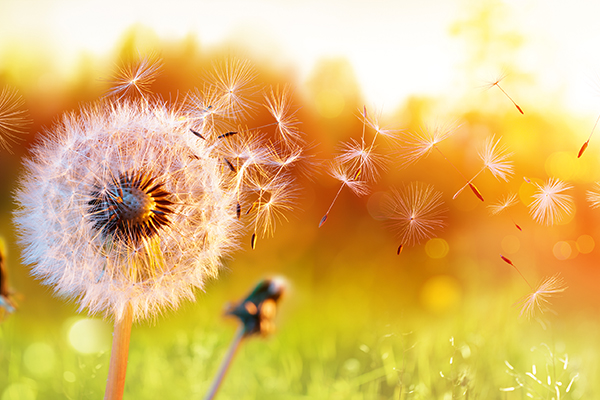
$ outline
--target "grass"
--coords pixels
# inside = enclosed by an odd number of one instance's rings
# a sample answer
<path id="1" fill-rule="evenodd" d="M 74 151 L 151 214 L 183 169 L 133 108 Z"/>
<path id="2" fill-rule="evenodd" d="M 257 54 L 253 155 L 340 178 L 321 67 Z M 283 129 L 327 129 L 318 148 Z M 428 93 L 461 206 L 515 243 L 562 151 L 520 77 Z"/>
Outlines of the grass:
<path id="1" fill-rule="evenodd" d="M 466 299 L 462 306 L 443 315 L 434 315 L 416 311 L 382 312 L 369 308 L 369 293 L 355 293 L 355 300 L 364 306 L 353 307 L 344 296 L 315 296 L 301 304 L 292 298 L 282 308 L 277 332 L 268 339 L 252 339 L 243 344 L 216 398 L 223 399 L 494 399 L 557 398 L 553 384 L 557 379 L 562 382 L 560 399 L 596 398 L 600 392 L 600 384 L 595 382 L 597 345 L 587 332 L 597 332 L 597 324 L 577 317 L 533 321 L 517 319 L 518 310 L 505 306 L 507 294 L 477 295 L 477 299 Z M 167 315 L 159 320 L 156 326 L 135 326 L 132 335 L 125 398 L 136 399 L 179 398 L 202 399 L 235 330 L 235 323 L 219 317 L 228 287 L 226 278 L 224 284 L 215 284 L 211 293 L 178 313 Z M 63 305 L 54 324 L 40 324 L 36 316 L 25 311 L 7 317 L 0 329 L 0 388 L 0 400 L 58 399 L 99 399 L 103 395 L 110 351 L 82 355 L 72 347 L 67 336 L 74 320 L 85 318 L 82 314 L 73 318 L 73 306 Z M 531 377 L 534 364 L 540 384 Z M 575 374 L 579 374 L 566 394 L 567 386 Z M 500 390 L 513 387 L 512 391 Z"/>

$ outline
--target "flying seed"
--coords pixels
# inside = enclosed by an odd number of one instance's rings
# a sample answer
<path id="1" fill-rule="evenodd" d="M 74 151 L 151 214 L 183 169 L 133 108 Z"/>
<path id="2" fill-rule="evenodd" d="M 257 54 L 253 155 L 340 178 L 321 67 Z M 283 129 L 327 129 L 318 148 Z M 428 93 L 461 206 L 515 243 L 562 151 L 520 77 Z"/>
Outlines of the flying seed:
<path id="1" fill-rule="evenodd" d="M 206 140 L 200 133 L 190 128 L 190 131 L 195 135 L 200 138 L 204 140 Z"/>
<path id="2" fill-rule="evenodd" d="M 399 246 L 397 250 L 397 255 L 401 255 L 400 254 L 403 250 L 404 245 L 403 244 L 399 245 Z"/>
<path id="3" fill-rule="evenodd" d="M 251 248 L 254 249 L 255 249 L 256 242 L 257 236 L 256 238 L 256 233 L 253 233 L 251 239 Z"/>
<path id="4" fill-rule="evenodd" d="M 483 197 L 477 188 L 471 183 L 469 183 L 469 186 L 475 195 L 482 201 L 484 201 L 484 199 Z"/>
<path id="5" fill-rule="evenodd" d="M 319 228 L 325 223 L 328 217 L 328 214 L 324 215 L 320 221 L 319 226 Z"/>
<path id="6" fill-rule="evenodd" d="M 247 209 L 246 215 L 250 214 L 257 206 L 258 203 L 255 200 L 255 203 L 254 201 L 248 210 Z"/>
<path id="7" fill-rule="evenodd" d="M 587 148 L 589 143 L 589 138 L 582 146 L 578 153 L 578 157 L 579 159 Z"/>
<path id="8" fill-rule="evenodd" d="M 229 168 L 232 172 L 236 172 L 236 168 L 233 165 L 227 158 L 223 158 Z"/>
<path id="9" fill-rule="evenodd" d="M 241 206 L 239 202 L 236 205 L 236 214 L 238 219 L 242 218 L 241 217 Z"/>
<path id="10" fill-rule="evenodd" d="M 236 134 L 239 132 L 232 131 L 231 132 L 227 132 L 218 136 L 217 139 L 220 139 L 225 138 Z"/>

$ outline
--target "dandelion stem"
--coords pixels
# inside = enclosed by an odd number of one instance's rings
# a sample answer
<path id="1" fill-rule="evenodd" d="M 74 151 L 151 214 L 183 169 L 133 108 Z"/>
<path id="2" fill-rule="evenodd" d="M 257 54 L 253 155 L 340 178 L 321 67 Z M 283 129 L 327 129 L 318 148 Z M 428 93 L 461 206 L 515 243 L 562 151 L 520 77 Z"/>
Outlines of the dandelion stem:
<path id="1" fill-rule="evenodd" d="M 123 315 L 119 320 L 115 321 L 111 354 L 106 390 L 104 400 L 118 400 L 122 399 L 124 391 L 126 372 L 133 315 L 132 306 L 128 304 Z"/>
<path id="2" fill-rule="evenodd" d="M 206 396 L 205 395 L 205 400 L 212 400 L 214 397 L 224 379 L 226 373 L 230 366 L 234 356 L 241 343 L 242 339 L 244 338 L 245 330 L 243 323 L 238 329 L 220 366 L 218 371 Z"/>

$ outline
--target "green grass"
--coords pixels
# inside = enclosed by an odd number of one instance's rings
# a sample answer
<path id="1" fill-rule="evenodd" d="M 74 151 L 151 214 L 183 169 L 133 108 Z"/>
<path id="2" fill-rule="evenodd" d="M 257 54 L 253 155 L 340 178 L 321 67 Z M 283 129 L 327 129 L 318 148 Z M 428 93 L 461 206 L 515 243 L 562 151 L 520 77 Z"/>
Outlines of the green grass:
<path id="1" fill-rule="evenodd" d="M 417 311 L 377 311 L 370 307 L 369 294 L 356 292 L 354 305 L 343 296 L 304 296 L 302 288 L 296 288 L 296 299 L 292 295 L 281 305 L 277 333 L 267 339 L 253 338 L 244 342 L 216 398 L 223 399 L 556 399 L 554 381 L 560 380 L 560 399 L 598 398 L 600 384 L 595 382 L 597 345 L 587 332 L 597 332 L 597 324 L 579 317 L 528 321 L 517 319 L 517 309 L 505 306 L 508 296 L 491 295 L 465 299 L 462 306 L 441 316 Z M 235 323 L 220 316 L 228 291 L 226 278 L 224 284 L 214 284 L 210 293 L 177 312 L 159 318 L 156 325 L 133 326 L 125 399 L 202 399 L 235 331 Z M 59 309 L 53 322 L 24 310 L 9 316 L 0 327 L 0 400 L 59 399 L 95 399 L 102 398 L 110 353 L 79 354 L 69 343 L 68 330 L 73 322 L 73 307 L 57 302 Z M 539 383 L 526 373 L 532 373 L 534 364 Z M 45 360 L 31 361 L 37 354 L 44 356 Z M 577 373 L 577 377 L 566 392 L 567 387 Z M 501 391 L 512 386 L 514 391 Z"/>

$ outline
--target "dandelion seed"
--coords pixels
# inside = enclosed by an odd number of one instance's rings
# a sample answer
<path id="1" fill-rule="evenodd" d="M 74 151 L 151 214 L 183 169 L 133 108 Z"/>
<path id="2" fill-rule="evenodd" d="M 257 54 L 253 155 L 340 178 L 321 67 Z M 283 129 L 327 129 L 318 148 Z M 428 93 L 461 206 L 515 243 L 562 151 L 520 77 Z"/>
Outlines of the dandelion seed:
<path id="1" fill-rule="evenodd" d="M 238 134 L 238 132 L 232 131 L 228 132 L 227 132 L 218 136 L 217 135 L 217 139 L 227 138 L 228 137 L 233 135 Z"/>
<path id="2" fill-rule="evenodd" d="M 341 165 L 348 165 L 357 166 L 354 178 L 352 179 L 357 180 L 360 175 L 364 175 L 366 180 L 372 180 L 376 179 L 380 171 L 387 160 L 386 157 L 375 152 L 376 146 L 366 146 L 364 142 L 360 143 L 357 141 L 352 139 L 348 142 L 343 144 L 340 153 L 336 158 L 337 163 Z"/>
<path id="3" fill-rule="evenodd" d="M 549 310 L 550 303 L 548 299 L 553 296 L 564 291 L 567 288 L 562 277 L 558 274 L 544 279 L 534 291 L 521 299 L 516 304 L 521 305 L 521 311 L 520 316 L 524 315 L 529 319 L 535 315 L 536 311 L 538 311 L 542 313 Z"/>
<path id="4" fill-rule="evenodd" d="M 499 214 L 508 208 L 513 206 L 517 204 L 518 202 L 517 194 L 513 193 L 511 194 L 507 194 L 496 203 L 488 206 L 489 210 L 492 215 L 497 215 Z"/>
<path id="5" fill-rule="evenodd" d="M 600 207 L 600 182 L 595 182 L 592 189 L 586 192 L 587 196 L 586 197 L 587 201 L 590 203 L 590 207 L 594 209 Z"/>
<path id="6" fill-rule="evenodd" d="M 489 210 L 492 215 L 498 215 L 506 209 L 518 203 L 517 194 L 513 193 L 512 194 L 508 194 L 503 197 L 496 203 L 488 206 Z M 518 230 L 522 231 L 522 229 L 511 217 L 511 221 Z"/>
<path id="7" fill-rule="evenodd" d="M 27 116 L 27 114 L 22 108 L 24 104 L 23 98 L 18 94 L 16 90 L 4 87 L 0 93 L 0 148 L 12 153 L 11 145 L 23 139 L 20 137 L 31 122 Z"/>
<path id="8" fill-rule="evenodd" d="M 327 211 L 321 220 L 319 226 L 320 227 L 325 223 L 328 215 L 340 194 L 344 186 L 348 186 L 355 194 L 360 195 L 366 194 L 367 190 L 367 180 L 374 180 L 377 176 L 379 169 L 383 163 L 384 158 L 373 151 L 376 149 L 375 140 L 380 133 L 388 135 L 389 131 L 380 129 L 378 125 L 374 122 L 369 120 L 365 106 L 363 110 L 361 117 L 363 121 L 363 129 L 360 143 L 354 140 L 344 145 L 341 154 L 336 157 L 331 164 L 329 173 L 342 182 L 342 183 Z M 369 146 L 365 140 L 365 132 L 368 124 L 375 127 L 375 134 Z M 359 180 L 360 176 L 365 176 L 365 180 Z"/>
<path id="9" fill-rule="evenodd" d="M 451 162 L 437 146 L 437 144 L 448 137 L 455 132 L 458 126 L 440 126 L 432 129 L 426 129 L 416 133 L 410 133 L 402 139 L 403 143 L 401 147 L 401 156 L 404 159 L 401 165 L 404 167 L 416 162 L 419 158 L 426 157 L 434 149 L 453 167 L 464 180 L 476 197 L 482 201 L 485 201 L 479 190 L 472 184 L 458 168 L 455 164 Z"/>
<path id="10" fill-rule="evenodd" d="M 142 58 L 136 62 L 120 67 L 112 79 L 112 87 L 108 92 L 107 96 L 116 96 L 121 99 L 128 95 L 136 94 L 142 97 L 147 96 L 151 93 L 150 86 L 156 79 L 162 68 L 162 61 L 156 57 L 151 56 Z"/>
<path id="11" fill-rule="evenodd" d="M 386 218 L 390 219 L 400 238 L 401 246 L 412 245 L 419 242 L 424 239 L 432 237 L 436 230 L 441 229 L 445 226 L 445 219 L 444 214 L 446 210 L 442 206 L 441 193 L 434 190 L 433 186 L 417 182 L 415 182 L 399 191 L 392 189 L 392 194 L 387 196 L 384 203 L 384 214 Z"/>
<path id="12" fill-rule="evenodd" d="M 589 140 L 591 139 L 591 134 L 589 139 L 585 142 L 584 143 L 581 147 L 578 153 L 577 159 L 578 158 L 580 158 L 587 148 L 589 144 Z"/>
<path id="13" fill-rule="evenodd" d="M 532 217 L 535 221 L 541 224 L 550 225 L 561 222 L 563 220 L 574 211 L 574 205 L 572 197 L 564 192 L 572 188 L 572 186 L 552 177 L 547 183 L 542 186 L 535 183 L 536 189 L 533 195 L 534 200 L 529 206 Z"/>
<path id="14" fill-rule="evenodd" d="M 204 136 L 198 132 L 190 128 L 190 131 L 195 135 L 201 139 L 206 140 Z"/>
<path id="15" fill-rule="evenodd" d="M 334 160 L 332 164 L 330 174 L 342 183 L 324 216 L 322 218 L 319 225 L 320 228 L 325 223 L 332 208 L 344 187 L 346 186 L 354 193 L 359 196 L 366 195 L 368 192 L 368 186 L 366 181 L 359 180 L 355 180 L 354 176 L 357 176 L 357 172 L 348 169 L 353 167 L 344 164 L 340 164 L 338 160 Z"/>
<path id="16" fill-rule="evenodd" d="M 253 83 L 256 74 L 250 62 L 232 59 L 215 67 L 217 71 L 212 77 L 211 82 L 219 95 L 218 101 L 212 104 L 214 111 L 230 118 L 235 118 L 248 115 L 253 108 L 254 103 L 248 99 L 247 95 L 253 93 L 256 89 Z"/>
<path id="17" fill-rule="evenodd" d="M 272 87 L 269 93 L 264 95 L 266 102 L 265 106 L 271 115 L 275 118 L 277 128 L 285 144 L 296 143 L 301 139 L 300 132 L 297 126 L 299 122 L 296 116 L 296 112 L 291 109 L 290 94 L 290 88 L 286 84 L 280 92 L 279 86 L 274 89 Z"/>
<path id="18" fill-rule="evenodd" d="M 500 255 L 501 259 L 505 262 L 513 267 L 520 275 L 530 288 L 533 290 L 533 286 L 529 283 L 525 277 L 512 261 L 506 257 L 502 255 Z"/>
<path id="19" fill-rule="evenodd" d="M 584 144 L 583 144 L 578 153 L 578 158 L 580 158 L 583 154 L 587 148 L 598 123 L 600 120 L 600 115 L 598 115 L 598 116 L 588 138 Z"/>
<path id="20" fill-rule="evenodd" d="M 397 251 L 397 255 L 398 255 L 402 252 L 404 245 L 402 244 L 398 246 Z"/>
<path id="21" fill-rule="evenodd" d="M 444 126 L 442 125 L 430 128 L 428 127 L 417 132 L 409 132 L 401 138 L 401 156 L 403 159 L 400 166 L 405 167 L 429 155 L 433 149 L 437 144 L 451 136 L 458 128 L 458 126 L 450 125 Z"/>
<path id="22" fill-rule="evenodd" d="M 489 170 L 496 179 L 501 180 L 508 181 L 508 179 L 513 172 L 513 168 L 512 161 L 507 159 L 513 154 L 508 152 L 505 146 L 499 146 L 500 139 L 494 142 L 494 136 L 485 141 L 483 149 L 478 151 L 479 156 L 482 160 L 484 165 L 468 182 L 467 184 L 457 191 L 453 198 L 454 199 L 465 189 L 467 185 L 471 184 L 473 180 L 486 170 Z"/>
<path id="23" fill-rule="evenodd" d="M 495 86 L 503 92 L 504 94 L 512 103 L 518 110 L 521 114 L 525 114 L 524 113 L 520 106 L 519 107 L 516 103 L 506 92 L 500 85 L 500 81 L 504 79 L 507 76 L 504 74 L 497 79 L 493 82 L 490 82 L 486 87 L 491 88 Z"/>

